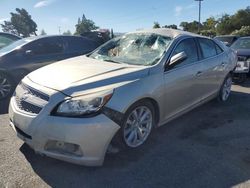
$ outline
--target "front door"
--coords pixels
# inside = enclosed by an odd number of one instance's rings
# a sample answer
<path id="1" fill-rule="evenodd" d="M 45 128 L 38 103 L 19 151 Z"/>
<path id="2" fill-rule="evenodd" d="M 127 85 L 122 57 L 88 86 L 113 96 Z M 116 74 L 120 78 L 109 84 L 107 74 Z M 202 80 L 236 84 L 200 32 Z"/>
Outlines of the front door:
<path id="1" fill-rule="evenodd" d="M 201 98 L 198 93 L 200 89 L 199 85 L 199 79 L 200 73 L 202 69 L 202 65 L 199 61 L 198 53 L 197 50 L 197 46 L 193 38 L 188 38 L 181 41 L 176 47 L 173 52 L 171 56 L 173 56 L 181 52 L 185 52 L 187 58 L 181 62 L 177 64 L 169 70 L 164 73 L 165 85 L 165 103 L 163 109 L 164 109 L 165 119 L 166 120 L 183 111 L 187 109 L 191 106 L 199 102 L 200 102 Z"/>

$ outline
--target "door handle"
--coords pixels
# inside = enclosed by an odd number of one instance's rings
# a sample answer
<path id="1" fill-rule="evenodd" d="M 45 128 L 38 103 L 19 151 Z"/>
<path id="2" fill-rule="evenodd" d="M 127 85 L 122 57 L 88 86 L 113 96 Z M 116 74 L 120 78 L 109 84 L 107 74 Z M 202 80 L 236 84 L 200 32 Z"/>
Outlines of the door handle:
<path id="1" fill-rule="evenodd" d="M 223 61 L 221 64 L 224 68 L 225 64 Z"/>
<path id="2" fill-rule="evenodd" d="M 201 76 L 203 72 L 202 71 L 198 71 L 196 74 L 197 77 Z"/>

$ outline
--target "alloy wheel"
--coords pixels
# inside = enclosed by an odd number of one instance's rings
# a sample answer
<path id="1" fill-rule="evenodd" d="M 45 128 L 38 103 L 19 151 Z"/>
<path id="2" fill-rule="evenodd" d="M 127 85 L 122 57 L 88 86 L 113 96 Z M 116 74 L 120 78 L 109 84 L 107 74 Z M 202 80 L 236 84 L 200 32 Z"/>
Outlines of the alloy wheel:
<path id="1" fill-rule="evenodd" d="M 228 98 L 231 92 L 232 80 L 232 79 L 233 78 L 229 77 L 225 80 L 222 90 L 222 101 L 226 101 Z"/>
<path id="2" fill-rule="evenodd" d="M 0 99 L 2 99 L 6 97 L 10 94 L 11 90 L 11 86 L 12 87 L 10 82 L 5 76 L 1 75 L 0 76 Z"/>
<path id="3" fill-rule="evenodd" d="M 129 147 L 133 147 L 134 148 L 139 146 L 145 142 L 151 131 L 153 122 L 153 116 L 151 111 L 148 107 L 144 106 L 140 106 L 136 108 L 129 114 L 124 127 L 123 136 L 126 143 Z"/>

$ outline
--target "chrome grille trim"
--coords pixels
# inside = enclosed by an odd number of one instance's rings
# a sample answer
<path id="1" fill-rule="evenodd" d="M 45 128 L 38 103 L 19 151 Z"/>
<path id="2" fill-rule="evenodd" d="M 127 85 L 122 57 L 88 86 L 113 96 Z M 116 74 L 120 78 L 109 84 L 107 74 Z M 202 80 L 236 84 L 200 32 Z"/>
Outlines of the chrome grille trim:
<path id="1" fill-rule="evenodd" d="M 46 94 L 23 83 L 20 83 L 17 87 L 15 92 L 14 95 L 16 106 L 22 111 L 27 112 L 33 115 L 36 115 L 40 113 L 40 112 L 47 103 L 48 103 L 49 99 L 49 95 Z"/>
<path id="2" fill-rule="evenodd" d="M 21 82 L 20 85 L 24 90 L 28 90 L 31 94 L 42 99 L 46 101 L 49 101 L 49 95 L 46 94 L 31 87 L 26 85 L 27 84 L 25 84 Z"/>

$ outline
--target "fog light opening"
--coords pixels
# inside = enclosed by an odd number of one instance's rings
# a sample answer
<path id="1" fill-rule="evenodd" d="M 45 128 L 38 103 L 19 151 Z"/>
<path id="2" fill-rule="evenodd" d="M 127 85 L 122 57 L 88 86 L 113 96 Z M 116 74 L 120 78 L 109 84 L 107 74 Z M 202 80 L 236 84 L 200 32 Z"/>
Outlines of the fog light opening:
<path id="1" fill-rule="evenodd" d="M 45 150 L 50 152 L 57 153 L 65 155 L 71 155 L 79 157 L 83 156 L 83 154 L 79 145 L 76 144 L 68 143 L 61 141 L 50 140 L 46 143 L 45 148 Z"/>

